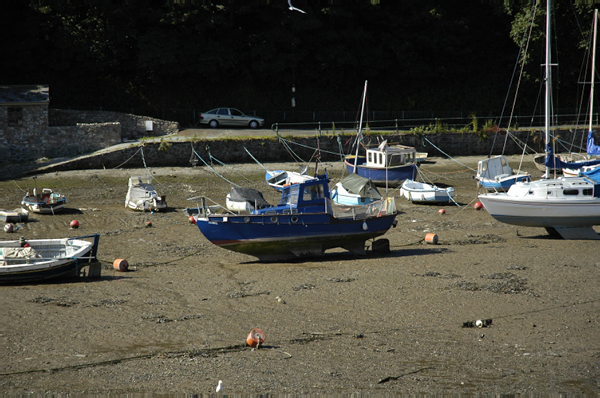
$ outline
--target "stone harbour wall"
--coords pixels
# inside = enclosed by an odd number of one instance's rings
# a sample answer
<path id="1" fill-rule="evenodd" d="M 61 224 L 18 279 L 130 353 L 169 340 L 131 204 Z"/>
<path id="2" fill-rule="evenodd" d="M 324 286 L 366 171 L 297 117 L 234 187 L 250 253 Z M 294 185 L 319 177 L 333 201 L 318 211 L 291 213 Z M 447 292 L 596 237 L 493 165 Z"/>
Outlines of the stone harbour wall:
<path id="1" fill-rule="evenodd" d="M 177 133 L 179 130 L 179 123 L 144 116 L 108 111 L 87 110 L 83 111 L 77 110 L 72 110 L 50 109 L 49 118 L 51 126 L 73 126 L 79 123 L 96 123 L 117 122 L 121 124 L 123 140 L 135 140 L 144 137 L 159 136 Z"/>
<path id="2" fill-rule="evenodd" d="M 99 150 L 129 140 L 133 140 L 150 136 L 159 136 L 177 133 L 179 129 L 179 123 L 141 116 L 114 112 L 98 111 L 84 111 L 49 109 L 47 104 L 21 104 L 13 106 L 22 108 L 22 119 L 18 124 L 10 123 L 8 119 L 8 109 L 12 106 L 0 106 L 0 164 L 7 164 L 27 162 L 43 158 L 73 157 Z"/>
<path id="3" fill-rule="evenodd" d="M 197 158 L 196 153 L 205 161 L 210 164 L 211 156 L 226 164 L 255 163 L 254 159 L 246 152 L 245 147 L 260 163 L 277 162 L 293 162 L 292 157 L 285 146 L 276 138 L 241 138 L 239 139 L 205 139 L 185 141 L 161 142 L 132 142 L 130 146 L 118 150 L 82 157 L 66 163 L 52 166 L 52 171 L 112 168 L 119 166 L 129 168 L 156 167 L 189 167 L 194 165 L 204 167 L 203 161 Z M 430 157 L 465 156 L 477 155 L 486 157 L 490 152 L 494 137 L 489 137 L 482 140 L 475 134 L 442 133 L 426 135 L 427 141 L 418 135 L 406 134 L 386 135 L 387 143 L 414 146 L 419 152 L 427 152 Z M 323 135 L 320 139 L 321 161 L 340 161 L 339 148 L 340 140 L 345 150 L 349 151 L 345 145 L 354 139 L 356 135 L 344 135 L 339 137 L 335 135 Z M 298 145 L 288 144 L 295 154 L 305 161 L 314 163 L 315 149 L 317 145 L 317 137 L 287 137 Z M 542 151 L 542 143 L 535 143 L 530 131 L 516 132 L 518 140 L 528 140 L 536 151 Z M 522 149 L 512 140 L 508 140 L 505 151 L 506 155 L 520 156 Z M 502 148 L 498 146 L 498 141 L 504 142 L 504 136 L 496 138 L 496 149 L 492 155 L 500 154 Z"/>
<path id="4" fill-rule="evenodd" d="M 79 123 L 75 126 L 52 126 L 48 128 L 48 133 L 41 141 L 41 146 L 40 150 L 44 153 L 52 153 L 52 157 L 72 157 L 102 149 L 114 145 L 119 144 L 122 140 L 122 131 L 120 123 L 115 122 L 109 123 Z"/>

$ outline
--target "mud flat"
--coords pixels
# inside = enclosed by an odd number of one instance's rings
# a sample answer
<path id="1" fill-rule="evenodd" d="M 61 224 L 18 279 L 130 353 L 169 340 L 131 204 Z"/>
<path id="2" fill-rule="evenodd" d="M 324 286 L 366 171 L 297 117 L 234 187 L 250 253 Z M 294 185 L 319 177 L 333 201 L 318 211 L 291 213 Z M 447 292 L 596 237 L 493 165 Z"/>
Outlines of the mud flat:
<path id="1" fill-rule="evenodd" d="M 159 194 L 167 196 L 169 211 L 162 213 L 138 213 L 124 208 L 128 176 L 148 173 L 143 169 L 69 171 L 37 176 L 37 186 L 51 188 L 68 196 L 67 210 L 56 216 L 31 215 L 33 220 L 9 235 L 2 232 L 1 239 L 71 237 L 100 233 L 99 257 L 103 265 L 101 279 L 78 278 L 72 281 L 0 286 L 3 309 L 0 313 L 2 356 L 0 363 L 1 394 L 210 394 L 222 379 L 225 394 L 393 394 L 397 393 L 516 394 L 600 394 L 600 243 L 591 241 L 567 241 L 550 237 L 544 229 L 516 227 L 496 222 L 485 210 L 476 211 L 475 158 L 464 157 L 458 163 L 442 159 L 421 166 L 430 182 L 455 187 L 460 206 L 445 205 L 446 214 L 439 214 L 440 206 L 416 205 L 396 196 L 398 226 L 383 236 L 390 240 L 391 254 L 357 257 L 336 250 L 316 260 L 261 264 L 251 257 L 227 251 L 211 245 L 181 211 L 196 204 L 185 199 L 203 194 L 221 203 L 232 185 L 205 168 L 151 168 Z M 260 189 L 272 204 L 278 195 L 264 184 L 264 169 L 247 164 L 215 168 L 231 182 Z M 34 180 L 0 181 L 0 208 L 14 209 Z M 267 336 L 263 348 L 254 351 L 245 345 L 246 337 L 252 328 L 261 328 Z M 128 260 L 130 272 L 118 272 L 111 265 L 118 257 Z M 334 183 L 342 175 L 339 163 L 326 165 Z M 424 243 L 426 233 L 438 234 L 438 245 Z M 486 328 L 469 327 L 478 319 L 492 321 Z M 540 174 L 531 163 L 525 167 L 537 178 Z M 68 228 L 73 218 L 81 223 L 78 230 Z M 268 165 L 296 170 L 297 164 Z"/>

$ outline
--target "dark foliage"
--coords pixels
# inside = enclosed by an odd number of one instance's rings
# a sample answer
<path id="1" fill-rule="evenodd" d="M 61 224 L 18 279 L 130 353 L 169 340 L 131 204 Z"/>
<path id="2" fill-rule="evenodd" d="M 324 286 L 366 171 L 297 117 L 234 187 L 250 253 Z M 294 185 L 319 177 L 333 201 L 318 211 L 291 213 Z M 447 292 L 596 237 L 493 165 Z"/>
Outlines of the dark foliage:
<path id="1" fill-rule="evenodd" d="M 357 110 L 365 79 L 369 81 L 369 108 L 379 110 L 480 110 L 498 113 L 503 105 L 517 56 L 524 26 L 520 19 L 527 11 L 518 6 L 508 9 L 500 2 L 428 1 L 382 1 L 380 5 L 358 4 L 331 6 L 326 2 L 299 2 L 308 14 L 289 11 L 285 0 L 281 4 L 217 5 L 212 2 L 191 6 L 165 6 L 163 2 L 151 2 L 142 7 L 110 2 L 98 2 L 94 5 L 45 5 L 29 6 L 20 1 L 5 3 L 0 11 L 1 43 L 3 61 L 0 65 L 1 84 L 50 84 L 52 107 L 120 109 L 136 107 L 209 109 L 218 106 L 233 106 L 241 109 L 276 110 L 290 109 L 293 85 L 298 110 Z M 583 51 L 579 45 L 589 30 L 591 9 L 562 4 L 557 12 L 558 42 L 563 52 L 559 57 L 562 106 L 575 106 L 578 76 Z M 537 100 L 540 49 L 530 55 L 526 78 L 529 90 L 520 102 L 530 108 Z M 535 32 L 536 42 L 543 42 L 543 26 L 541 22 Z"/>

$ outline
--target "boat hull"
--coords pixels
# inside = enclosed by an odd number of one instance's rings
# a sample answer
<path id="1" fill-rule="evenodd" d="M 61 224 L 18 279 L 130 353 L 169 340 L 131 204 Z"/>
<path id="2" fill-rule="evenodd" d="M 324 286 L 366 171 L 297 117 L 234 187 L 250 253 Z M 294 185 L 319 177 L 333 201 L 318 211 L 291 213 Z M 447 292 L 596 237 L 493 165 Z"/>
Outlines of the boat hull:
<path id="1" fill-rule="evenodd" d="M 487 197 L 481 196 L 479 198 L 492 217 L 501 222 L 514 225 L 533 227 L 580 226 L 589 226 L 600 225 L 600 203 L 585 203 L 537 201 L 529 201 L 507 202 L 498 194 L 491 194 Z M 598 213 L 595 215 L 589 215 L 593 213 Z M 499 195 L 494 198 L 493 195 Z"/>
<path id="2" fill-rule="evenodd" d="M 399 166 L 384 168 L 366 167 L 366 158 L 363 156 L 359 156 L 357 160 L 357 174 L 361 176 L 369 179 L 378 185 L 383 186 L 387 184 L 390 186 L 398 186 L 408 179 L 414 179 L 415 175 L 416 167 L 415 163 Z M 354 156 L 348 156 L 344 162 L 347 170 L 349 174 L 354 173 Z"/>
<path id="3" fill-rule="evenodd" d="M 600 185 L 594 185 L 592 181 L 586 178 L 558 178 L 533 182 L 517 183 L 510 188 L 507 193 L 492 193 L 479 195 L 479 199 L 493 218 L 504 223 L 521 226 L 550 228 L 563 227 L 589 227 L 600 224 Z"/>
<path id="4" fill-rule="evenodd" d="M 54 203 L 49 203 L 41 202 L 24 198 L 21 204 L 24 206 L 31 212 L 39 214 L 55 214 L 63 210 L 67 201 L 64 199 L 59 200 Z"/>
<path id="5" fill-rule="evenodd" d="M 166 201 L 159 197 L 155 198 L 135 200 L 129 200 L 127 203 L 127 207 L 133 210 L 137 211 L 148 212 L 165 210 L 167 209 L 167 205 Z"/>
<path id="6" fill-rule="evenodd" d="M 503 178 L 495 179 L 491 179 L 481 178 L 477 181 L 480 186 L 488 191 L 495 192 L 495 191 L 502 192 L 506 191 L 513 185 L 517 182 L 526 182 L 531 180 L 531 176 L 522 174 L 520 175 L 513 175 Z"/>
<path id="7" fill-rule="evenodd" d="M 365 241 L 385 234 L 395 221 L 395 213 L 361 219 L 338 219 L 327 213 L 301 213 L 299 214 L 272 214 L 229 216 L 211 216 L 204 218 L 197 218 L 196 224 L 205 237 L 214 244 L 223 248 L 257 257 L 260 261 L 272 261 L 321 255 L 328 249 L 340 247 L 357 254 L 365 254 Z"/>
<path id="8" fill-rule="evenodd" d="M 336 203 L 340 205 L 351 206 L 361 206 L 369 204 L 375 201 L 376 199 L 365 197 L 361 197 L 360 195 L 348 193 L 345 193 L 339 190 L 332 190 L 332 200 Z"/>

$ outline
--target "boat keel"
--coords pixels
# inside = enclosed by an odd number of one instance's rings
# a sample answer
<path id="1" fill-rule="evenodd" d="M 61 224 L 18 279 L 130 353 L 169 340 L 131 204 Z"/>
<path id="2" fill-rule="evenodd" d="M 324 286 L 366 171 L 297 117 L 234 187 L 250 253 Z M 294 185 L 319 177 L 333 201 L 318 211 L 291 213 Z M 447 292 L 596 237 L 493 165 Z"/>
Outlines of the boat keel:
<path id="1" fill-rule="evenodd" d="M 575 227 L 559 226 L 553 227 L 547 227 L 545 228 L 550 235 L 560 235 L 563 239 L 568 240 L 600 240 L 600 235 L 590 226 L 579 226 Z"/>

